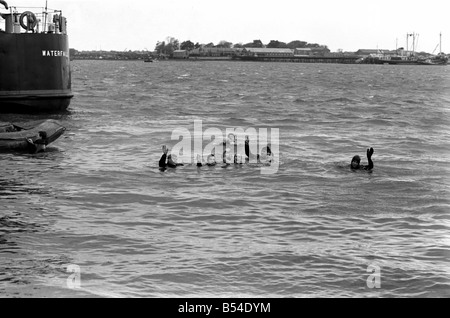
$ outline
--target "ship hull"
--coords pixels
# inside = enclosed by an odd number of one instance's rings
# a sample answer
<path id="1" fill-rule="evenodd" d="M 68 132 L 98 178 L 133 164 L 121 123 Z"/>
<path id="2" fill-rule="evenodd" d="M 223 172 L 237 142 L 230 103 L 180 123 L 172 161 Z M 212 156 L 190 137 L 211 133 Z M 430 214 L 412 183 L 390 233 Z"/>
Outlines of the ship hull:
<path id="1" fill-rule="evenodd" d="M 376 64 L 397 65 L 447 65 L 448 59 L 444 58 L 437 58 L 424 60 L 416 59 L 412 60 L 390 59 L 371 58 L 367 58 L 363 63 L 370 64 Z"/>
<path id="2" fill-rule="evenodd" d="M 46 34 L 24 33 L 18 34 L 0 33 L 0 112 L 45 112 L 62 111 L 67 109 L 73 96 L 71 89 L 71 74 L 69 54 L 68 38 L 66 34 Z"/>

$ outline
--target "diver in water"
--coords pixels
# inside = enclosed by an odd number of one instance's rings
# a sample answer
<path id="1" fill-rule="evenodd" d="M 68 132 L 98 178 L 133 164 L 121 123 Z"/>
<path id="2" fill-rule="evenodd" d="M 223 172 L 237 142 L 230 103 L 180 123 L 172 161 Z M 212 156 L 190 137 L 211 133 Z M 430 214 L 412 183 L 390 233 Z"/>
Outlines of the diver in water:
<path id="1" fill-rule="evenodd" d="M 237 144 L 233 144 L 231 145 L 235 147 L 234 151 L 233 152 L 231 148 L 227 148 L 227 146 L 226 142 L 223 142 L 223 150 L 224 148 L 223 155 L 223 163 L 222 168 L 226 168 L 230 166 L 232 163 L 237 164 L 238 162 L 238 156 L 236 152 L 237 148 Z M 230 134 L 229 139 L 233 139 L 235 138 L 233 134 Z M 234 156 L 233 154 L 234 152 Z"/>
<path id="2" fill-rule="evenodd" d="M 257 162 L 261 164 L 261 163 L 265 163 L 267 164 L 271 163 L 273 159 L 273 155 L 270 144 L 269 143 L 266 147 L 262 148 L 261 153 L 261 155 L 259 154 L 256 155 Z M 253 155 L 250 150 L 250 144 L 249 135 L 245 136 L 245 159 L 247 163 L 250 159 L 250 156 L 254 156 Z"/>
<path id="3" fill-rule="evenodd" d="M 201 167 L 205 165 L 209 167 L 213 167 L 216 166 L 217 162 L 216 161 L 215 156 L 212 152 L 212 154 L 208 155 L 206 164 L 203 163 L 200 155 L 197 155 L 197 167 Z"/>
<path id="4" fill-rule="evenodd" d="M 259 164 L 271 164 L 273 159 L 273 157 L 271 149 L 271 145 L 270 144 L 268 145 L 262 149 L 261 154 L 261 155 L 257 154 L 257 159 Z"/>
<path id="5" fill-rule="evenodd" d="M 161 169 L 165 169 L 167 166 L 167 157 L 169 149 L 164 145 L 162 147 L 163 154 L 160 159 L 159 162 L 159 168 Z"/>
<path id="6" fill-rule="evenodd" d="M 45 152 L 48 141 L 47 133 L 44 131 L 40 131 L 39 134 L 39 139 L 33 142 L 32 139 L 26 139 L 27 143 L 28 150 L 30 154 L 35 154 L 41 152 Z"/>
<path id="7" fill-rule="evenodd" d="M 207 163 L 206 165 L 210 167 L 215 166 L 217 164 L 216 161 L 215 156 L 214 154 L 210 154 L 207 159 Z"/>
<path id="8" fill-rule="evenodd" d="M 225 141 L 223 143 L 223 162 L 224 164 L 228 164 L 229 161 L 231 161 L 231 157 L 229 156 L 229 152 L 227 150 L 227 145 Z"/>
<path id="9" fill-rule="evenodd" d="M 184 164 L 180 163 L 177 162 L 177 157 L 174 155 L 169 154 L 167 157 L 168 163 L 167 161 L 167 166 L 170 168 L 175 168 L 179 166 L 184 166 Z"/>
<path id="10" fill-rule="evenodd" d="M 159 166 L 160 170 L 164 170 L 168 167 L 169 168 L 175 168 L 179 166 L 183 166 L 185 165 L 181 163 L 177 163 L 176 157 L 175 155 L 167 154 L 169 153 L 169 149 L 164 145 L 162 146 L 163 154 L 160 159 L 159 164 Z"/>
<path id="11" fill-rule="evenodd" d="M 367 154 L 368 164 L 367 166 L 363 165 L 360 164 L 361 158 L 357 155 L 353 157 L 351 163 L 350 168 L 353 170 L 365 170 L 369 171 L 373 169 L 374 167 L 373 161 L 372 160 L 372 156 L 374 152 L 374 149 L 372 148 L 368 149 L 367 150 Z"/>

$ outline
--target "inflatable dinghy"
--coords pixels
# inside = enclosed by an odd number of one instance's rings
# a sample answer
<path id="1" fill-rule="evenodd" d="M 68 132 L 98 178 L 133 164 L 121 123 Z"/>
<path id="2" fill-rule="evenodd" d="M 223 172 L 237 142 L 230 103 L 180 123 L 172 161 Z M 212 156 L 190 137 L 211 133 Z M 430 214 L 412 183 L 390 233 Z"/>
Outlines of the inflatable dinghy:
<path id="1" fill-rule="evenodd" d="M 27 150 L 29 146 L 27 139 L 30 139 L 34 142 L 40 139 L 39 132 L 45 132 L 47 136 L 46 143 L 49 144 L 57 140 L 65 131 L 67 129 L 55 120 L 46 120 L 44 121 L 20 125 L 9 123 L 0 122 L 0 151 L 15 150 Z"/>

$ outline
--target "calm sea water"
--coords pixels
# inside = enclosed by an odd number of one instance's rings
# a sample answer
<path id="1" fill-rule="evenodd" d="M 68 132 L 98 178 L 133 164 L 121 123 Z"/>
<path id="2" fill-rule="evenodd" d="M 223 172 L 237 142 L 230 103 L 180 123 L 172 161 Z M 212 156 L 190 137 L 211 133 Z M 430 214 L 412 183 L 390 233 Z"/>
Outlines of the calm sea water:
<path id="1" fill-rule="evenodd" d="M 450 130 L 450 67 L 218 62 L 156 62 L 74 61 L 72 79 L 75 96 L 68 113 L 43 116 L 4 114 L 0 120 L 16 122 L 50 118 L 59 119 L 69 130 L 44 154 L 33 156 L 17 153 L 0 153 L 0 297 L 94 297 L 450 297 Z M 250 165 L 198 169 L 190 165 L 161 173 L 157 167 L 162 145 L 175 146 L 170 136 L 175 128 L 185 128 L 193 132 L 194 120 L 202 120 L 204 128 L 279 128 L 279 171 L 272 175 L 262 175 L 258 167 Z M 365 152 L 368 147 L 375 148 L 373 173 L 353 173 L 348 168 L 351 158 L 358 153 L 366 163 Z M 69 264 L 79 266 L 80 276 L 67 271 Z"/>

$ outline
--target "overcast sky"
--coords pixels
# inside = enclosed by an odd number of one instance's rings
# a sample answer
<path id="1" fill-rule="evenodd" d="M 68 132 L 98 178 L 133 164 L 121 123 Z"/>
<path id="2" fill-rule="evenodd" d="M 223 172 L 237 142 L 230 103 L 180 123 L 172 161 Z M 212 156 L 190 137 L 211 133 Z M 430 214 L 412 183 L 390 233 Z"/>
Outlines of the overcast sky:
<path id="1" fill-rule="evenodd" d="M 218 1 L 214 0 L 108 0 L 48 0 L 49 9 L 63 9 L 63 15 L 67 17 L 70 47 L 80 50 L 154 50 L 157 41 L 163 41 L 169 36 L 174 37 L 181 42 L 188 40 L 201 43 L 217 43 L 224 40 L 234 43 L 247 43 L 259 38 L 265 45 L 272 40 L 287 42 L 299 40 L 326 45 L 332 50 L 356 51 L 361 48 L 393 49 L 406 46 L 406 34 L 414 32 L 418 34 L 418 50 L 432 52 L 439 43 L 439 32 L 443 34 L 443 51 L 449 53 L 450 49 L 450 0 L 368 0 L 322 0 L 318 1 L 286 0 L 261 0 L 257 1 L 231 0 Z M 45 0 L 6 0 L 10 6 L 31 6 L 45 7 Z"/>

